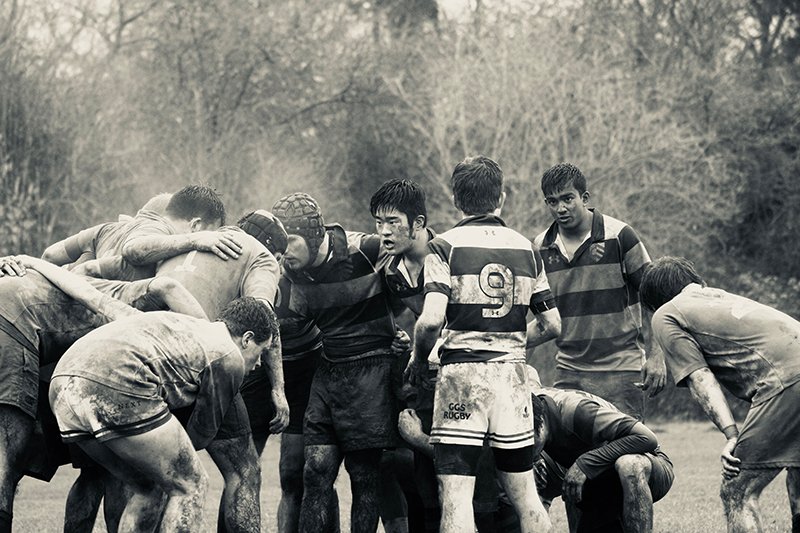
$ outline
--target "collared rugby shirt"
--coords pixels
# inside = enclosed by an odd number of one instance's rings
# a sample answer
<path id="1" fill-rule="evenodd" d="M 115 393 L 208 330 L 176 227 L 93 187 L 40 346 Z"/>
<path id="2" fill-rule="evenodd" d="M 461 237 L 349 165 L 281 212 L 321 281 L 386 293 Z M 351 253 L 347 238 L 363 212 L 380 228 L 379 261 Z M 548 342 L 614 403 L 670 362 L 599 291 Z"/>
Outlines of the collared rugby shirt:
<path id="1" fill-rule="evenodd" d="M 325 359 L 335 362 L 341 362 L 388 354 L 395 332 L 395 326 L 381 272 L 386 253 L 380 249 L 380 236 L 346 231 L 339 225 L 326 226 L 331 245 L 330 256 L 322 265 L 297 272 L 286 269 L 285 275 L 291 280 L 288 309 L 297 315 L 313 319 L 322 332 Z"/>
<path id="2" fill-rule="evenodd" d="M 283 274 L 279 282 L 279 295 L 278 304 L 275 309 L 279 322 L 281 339 L 282 361 L 293 361 L 302 359 L 322 346 L 322 334 L 313 319 L 299 315 L 289 308 L 289 296 L 291 292 L 291 281 Z"/>
<path id="3" fill-rule="evenodd" d="M 442 332 L 443 341 L 441 363 L 500 361 L 524 361 L 526 342 L 526 315 L 529 308 L 538 313 L 552 306 L 552 298 L 541 260 L 528 239 L 506 226 L 502 219 L 491 214 L 466 218 L 453 228 L 429 242 L 430 253 L 425 262 L 425 293 L 439 292 L 448 296 L 445 327 Z"/>
<path id="4" fill-rule="evenodd" d="M 576 250 L 572 260 L 567 259 L 556 242 L 558 227 L 556 222 L 546 231 L 536 237 L 534 242 L 542 257 L 552 291 L 555 297 L 561 317 L 561 333 L 556 342 L 558 348 L 557 363 L 560 368 L 583 371 L 641 370 L 644 358 L 641 308 L 639 298 L 639 287 L 644 267 L 651 261 L 648 252 L 633 229 L 623 222 L 593 210 L 591 236 Z"/>
<path id="5" fill-rule="evenodd" d="M 389 256 L 383 270 L 384 278 L 391 300 L 393 310 L 398 314 L 405 308 L 409 309 L 417 318 L 422 311 L 424 300 L 424 266 L 419 273 L 415 285 L 410 284 L 406 274 L 401 271 L 401 266 L 403 259 L 402 255 Z M 431 228 L 426 228 L 429 241 L 436 237 L 436 233 Z"/>

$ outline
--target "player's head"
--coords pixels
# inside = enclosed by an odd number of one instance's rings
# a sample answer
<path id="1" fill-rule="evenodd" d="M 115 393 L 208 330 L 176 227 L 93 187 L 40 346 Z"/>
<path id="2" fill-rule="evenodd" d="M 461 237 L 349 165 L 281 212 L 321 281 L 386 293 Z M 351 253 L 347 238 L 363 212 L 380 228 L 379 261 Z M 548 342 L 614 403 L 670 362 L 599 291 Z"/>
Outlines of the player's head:
<path id="1" fill-rule="evenodd" d="M 161 193 L 149 199 L 142 207 L 139 211 L 139 213 L 146 212 L 153 212 L 164 216 L 167 207 L 173 196 L 173 193 Z"/>
<path id="2" fill-rule="evenodd" d="M 217 320 L 223 322 L 234 339 L 239 342 L 248 370 L 257 363 L 265 350 L 279 334 L 278 323 L 275 313 L 268 305 L 253 297 L 241 297 L 230 302 L 220 313 Z"/>
<path id="3" fill-rule="evenodd" d="M 570 163 L 560 163 L 546 170 L 541 179 L 541 188 L 545 198 L 545 202 L 552 216 L 559 226 L 566 229 L 571 229 L 579 227 L 591 213 L 588 209 L 589 193 L 587 189 L 586 180 L 580 169 Z"/>
<path id="4" fill-rule="evenodd" d="M 546 415 L 548 408 L 543 396 L 536 394 L 531 394 L 534 430 L 534 452 L 536 457 L 546 443 L 548 434 L 547 430 Z"/>
<path id="5" fill-rule="evenodd" d="M 166 207 L 165 214 L 172 221 L 179 233 L 186 233 L 192 231 L 215 229 L 225 223 L 225 208 L 219 195 L 212 187 L 201 185 L 189 185 L 174 193 Z"/>
<path id="6" fill-rule="evenodd" d="M 285 252 L 287 245 L 287 233 L 282 224 L 273 214 L 265 210 L 259 209 L 246 214 L 237 222 L 237 226 L 258 240 L 274 255 L 279 255 Z"/>
<path id="7" fill-rule="evenodd" d="M 418 231 L 423 231 L 427 223 L 427 215 L 424 191 L 415 181 L 404 179 L 393 179 L 383 184 L 372 196 L 370 202 L 370 211 L 376 222 L 376 232 L 381 236 L 383 245 L 389 254 L 396 255 L 405 253 L 412 246 Z"/>
<path id="8" fill-rule="evenodd" d="M 505 198 L 505 194 L 503 190 L 503 171 L 497 163 L 488 157 L 481 155 L 467 158 L 456 166 L 451 177 L 451 185 L 455 207 L 468 216 L 490 214 L 501 208 Z"/>
<path id="9" fill-rule="evenodd" d="M 696 283 L 704 286 L 705 282 L 695 269 L 693 263 L 682 257 L 665 256 L 655 260 L 646 267 L 640 284 L 639 291 L 642 304 L 651 310 L 655 311 L 680 293 L 689 284 Z"/>
<path id="10" fill-rule="evenodd" d="M 299 270 L 313 263 L 325 238 L 324 220 L 319 205 L 310 195 L 303 193 L 294 193 L 283 197 L 276 202 L 272 209 L 273 214 L 281 221 L 288 235 L 286 250 L 283 257 L 284 265 L 291 270 Z"/>

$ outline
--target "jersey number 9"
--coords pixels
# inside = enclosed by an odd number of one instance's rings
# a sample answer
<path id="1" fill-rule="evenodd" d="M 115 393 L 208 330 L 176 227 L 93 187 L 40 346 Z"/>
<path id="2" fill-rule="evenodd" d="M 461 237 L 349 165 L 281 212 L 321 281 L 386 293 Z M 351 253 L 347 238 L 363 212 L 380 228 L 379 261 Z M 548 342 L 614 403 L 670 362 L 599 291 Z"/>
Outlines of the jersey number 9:
<path id="1" fill-rule="evenodd" d="M 479 275 L 479 285 L 482 291 L 491 299 L 493 304 L 500 306 L 498 307 L 489 307 L 481 309 L 483 318 L 501 318 L 509 314 L 514 303 L 514 275 L 510 268 L 504 265 L 497 263 L 491 263 L 484 266 Z"/>

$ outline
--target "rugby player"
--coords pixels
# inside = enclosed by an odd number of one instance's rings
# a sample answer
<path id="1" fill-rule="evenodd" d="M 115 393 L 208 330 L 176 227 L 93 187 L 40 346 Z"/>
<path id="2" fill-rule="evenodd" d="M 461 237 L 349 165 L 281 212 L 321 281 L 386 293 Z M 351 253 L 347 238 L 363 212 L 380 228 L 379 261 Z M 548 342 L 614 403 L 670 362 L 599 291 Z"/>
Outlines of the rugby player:
<path id="1" fill-rule="evenodd" d="M 50 401 L 65 442 L 75 442 L 89 455 L 126 484 L 132 493 L 120 522 L 122 531 L 151 531 L 162 515 L 162 494 L 167 494 L 160 531 L 198 531 L 201 526 L 207 476 L 195 451 L 206 447 L 214 438 L 225 414 L 238 392 L 245 374 L 256 365 L 277 332 L 277 322 L 270 307 L 253 298 L 241 298 L 232 302 L 220 313 L 218 322 L 212 323 L 172 313 L 158 312 L 137 314 L 103 326 L 83 337 L 68 350 L 56 366 L 50 386 Z M 185 430 L 169 411 L 194 403 L 194 408 Z"/>
<path id="2" fill-rule="evenodd" d="M 382 448 L 395 446 L 398 439 L 396 425 L 396 399 L 392 384 L 393 358 L 392 345 L 396 335 L 395 326 L 379 271 L 383 255 L 379 237 L 347 232 L 339 225 L 326 226 L 319 206 L 314 199 L 302 192 L 282 197 L 273 207 L 273 212 L 283 223 L 289 235 L 287 249 L 282 260 L 290 290 L 280 298 L 288 298 L 288 308 L 297 315 L 313 319 L 323 334 L 323 359 L 314 375 L 303 430 L 305 463 L 303 480 L 304 490 L 300 514 L 300 531 L 313 533 L 331 530 L 332 520 L 329 505 L 335 480 L 343 460 L 350 477 L 352 493 L 351 527 L 354 532 L 376 531 L 378 521 L 378 499 L 379 469 Z"/>
<path id="3" fill-rule="evenodd" d="M 663 356 L 651 340 L 648 320 L 643 321 L 639 297 L 639 286 L 644 267 L 651 261 L 648 253 L 635 231 L 627 224 L 589 207 L 590 196 L 584 174 L 574 165 L 563 163 L 549 168 L 541 177 L 541 187 L 548 209 L 554 220 L 552 225 L 533 240 L 542 257 L 550 285 L 562 318 L 562 329 L 557 341 L 555 388 L 584 390 L 604 398 L 626 413 L 643 421 L 645 414 L 645 390 L 652 396 L 661 391 L 667 378 Z"/>
<path id="4" fill-rule="evenodd" d="M 424 307 L 415 327 L 414 352 L 407 371 L 412 382 L 422 382 L 428 369 L 428 357 L 441 332 L 443 339 L 440 368 L 436 389 L 431 438 L 435 452 L 435 467 L 439 482 L 442 511 L 441 530 L 447 532 L 474 530 L 472 499 L 477 464 L 485 437 L 493 449 L 499 478 L 520 517 L 523 532 L 549 529 L 549 519 L 538 498 L 532 474 L 534 436 L 531 421 L 531 401 L 526 382 L 525 345 L 537 345 L 559 335 L 560 319 L 549 289 L 540 258 L 526 238 L 507 227 L 499 215 L 505 199 L 502 169 L 484 155 L 466 159 L 455 167 L 451 180 L 455 207 L 462 212 L 463 218 L 456 227 L 431 240 L 424 267 L 425 293 Z M 528 309 L 534 312 L 537 326 L 527 334 L 526 316 Z"/>
<path id="5" fill-rule="evenodd" d="M 70 277 L 73 284 L 80 283 L 85 293 L 98 294 L 86 282 L 62 269 L 46 262 L 25 257 L 23 262 L 9 258 L 0 259 L 0 380 L 0 461 L 0 532 L 10 531 L 13 511 L 13 500 L 16 486 L 24 473 L 48 481 L 58 466 L 29 455 L 33 442 L 34 423 L 38 415 L 39 375 L 40 367 L 55 362 L 72 342 L 109 320 L 109 310 L 128 307 L 110 298 L 106 298 L 93 310 L 82 303 L 71 298 L 40 273 L 51 269 L 57 275 L 62 274 Z M 155 280 L 149 286 L 150 292 L 171 293 L 175 299 L 185 299 L 184 307 L 198 310 L 195 316 L 206 317 L 199 305 L 185 289 L 173 280 Z"/>
<path id="6" fill-rule="evenodd" d="M 786 482 L 792 515 L 792 532 L 800 531 L 800 388 L 800 322 L 777 310 L 749 299 L 715 288 L 708 287 L 689 261 L 678 257 L 663 257 L 653 262 L 644 274 L 641 286 L 642 303 L 654 311 L 652 325 L 655 338 L 664 350 L 666 362 L 677 385 L 688 387 L 692 396 L 727 439 L 721 454 L 723 477 L 720 493 L 730 532 L 762 531 L 759 500 L 763 490 L 785 467 L 788 471 Z M 720 384 L 736 397 L 751 404 L 741 428 L 736 422 Z"/>

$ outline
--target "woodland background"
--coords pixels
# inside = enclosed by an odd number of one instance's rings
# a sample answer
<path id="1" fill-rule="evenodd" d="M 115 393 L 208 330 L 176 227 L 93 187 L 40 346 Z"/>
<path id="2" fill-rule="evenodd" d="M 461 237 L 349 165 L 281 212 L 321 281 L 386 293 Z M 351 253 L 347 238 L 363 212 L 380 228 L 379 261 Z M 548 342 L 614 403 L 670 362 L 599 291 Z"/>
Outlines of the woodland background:
<path id="1" fill-rule="evenodd" d="M 693 259 L 710 284 L 750 296 L 800 318 L 800 214 L 800 4 L 795 0 L 470 0 L 237 0 L 2 0 L 0 14 L 0 253 L 40 254 L 47 244 L 121 213 L 133 213 L 149 196 L 194 182 L 212 183 L 223 194 L 232 221 L 248 208 L 269 208 L 281 194 L 302 190 L 319 199 L 328 219 L 352 229 L 371 230 L 368 197 L 386 179 L 403 176 L 419 181 L 427 191 L 430 224 L 447 229 L 458 216 L 450 202 L 449 177 L 454 165 L 466 156 L 483 153 L 499 161 L 506 174 L 509 198 L 504 214 L 510 225 L 533 237 L 550 223 L 538 185 L 544 169 L 566 160 L 584 170 L 597 209 L 631 223 L 655 257 L 671 253 Z M 685 417 L 698 415 L 687 396 L 670 390 L 651 405 L 651 414 Z M 542 360 L 545 380 L 552 362 Z"/>

